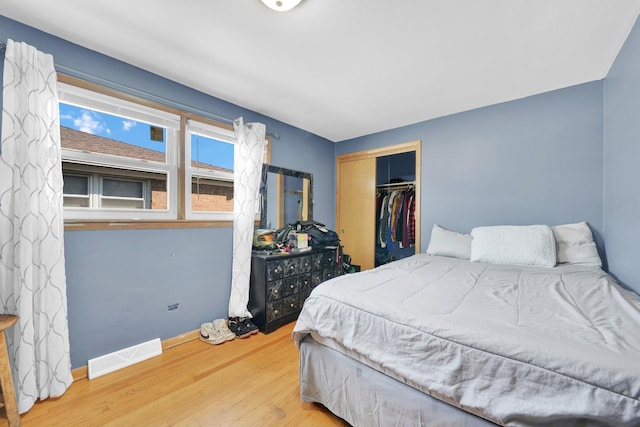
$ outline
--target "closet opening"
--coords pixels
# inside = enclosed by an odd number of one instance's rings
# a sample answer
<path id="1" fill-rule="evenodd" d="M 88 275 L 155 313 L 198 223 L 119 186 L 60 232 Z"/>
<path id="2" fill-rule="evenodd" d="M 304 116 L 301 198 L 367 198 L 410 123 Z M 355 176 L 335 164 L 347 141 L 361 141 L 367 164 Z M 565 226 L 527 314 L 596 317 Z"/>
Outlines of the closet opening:
<path id="1" fill-rule="evenodd" d="M 379 266 L 395 260 L 404 258 L 415 254 L 415 217 L 416 157 L 416 151 L 402 153 L 376 157 L 376 206 L 375 219 L 376 223 L 375 242 L 375 267 Z"/>

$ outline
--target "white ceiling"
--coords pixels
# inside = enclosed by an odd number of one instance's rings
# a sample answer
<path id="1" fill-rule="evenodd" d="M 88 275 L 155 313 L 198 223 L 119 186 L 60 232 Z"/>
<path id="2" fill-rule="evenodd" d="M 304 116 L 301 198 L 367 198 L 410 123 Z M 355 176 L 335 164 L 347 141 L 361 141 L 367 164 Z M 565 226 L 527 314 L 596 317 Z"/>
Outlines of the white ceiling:
<path id="1" fill-rule="evenodd" d="M 88 0 L 0 0 L 0 14 L 86 47 L 334 141 L 340 141 L 425 120 L 604 78 L 640 12 L 640 0 L 303 0 L 299 7 L 289 12 L 273 12 L 257 0 Z"/>

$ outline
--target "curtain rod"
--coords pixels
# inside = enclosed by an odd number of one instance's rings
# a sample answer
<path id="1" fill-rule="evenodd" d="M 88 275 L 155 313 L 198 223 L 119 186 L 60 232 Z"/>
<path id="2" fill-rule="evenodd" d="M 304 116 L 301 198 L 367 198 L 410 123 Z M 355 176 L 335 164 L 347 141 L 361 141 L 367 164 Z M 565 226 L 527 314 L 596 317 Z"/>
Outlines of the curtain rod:
<path id="1" fill-rule="evenodd" d="M 58 64 L 54 64 L 56 70 L 73 77 L 79 78 L 111 87 L 111 88 L 116 89 L 178 109 L 198 114 L 206 118 L 223 122 L 227 124 L 233 124 L 234 120 L 197 108 L 137 89 L 100 77 Z M 278 132 L 267 130 L 266 134 L 276 139 L 280 139 L 280 135 Z M 6 50 L 6 42 L 0 40 L 0 51 Z"/>

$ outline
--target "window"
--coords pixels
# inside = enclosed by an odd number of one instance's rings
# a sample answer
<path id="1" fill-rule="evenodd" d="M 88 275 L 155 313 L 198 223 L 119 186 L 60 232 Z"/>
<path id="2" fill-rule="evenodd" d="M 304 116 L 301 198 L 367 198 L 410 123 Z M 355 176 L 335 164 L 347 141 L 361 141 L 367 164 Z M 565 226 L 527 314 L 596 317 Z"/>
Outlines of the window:
<path id="1" fill-rule="evenodd" d="M 64 206 L 77 208 L 148 209 L 153 209 L 149 180 L 140 180 L 105 176 L 97 174 L 87 175 L 78 175 L 74 173 L 63 172 L 64 182 Z M 161 206 L 155 206 L 156 209 L 166 208 L 166 200 L 160 199 L 160 203 L 165 203 Z"/>
<path id="2" fill-rule="evenodd" d="M 233 131 L 213 126 L 192 120 L 187 120 L 185 148 L 186 153 L 185 158 L 190 159 L 185 168 L 185 194 L 190 196 L 186 198 L 186 219 L 192 219 L 205 218 L 210 219 L 233 220 L 233 172 L 235 135 Z"/>
<path id="3" fill-rule="evenodd" d="M 69 85 L 60 82 L 59 87 L 60 126 L 63 166 L 65 219 L 177 219 L 177 193 L 178 171 L 176 158 L 180 120 L 177 115 Z"/>
<path id="4" fill-rule="evenodd" d="M 90 195 L 91 197 L 90 180 L 90 176 L 83 175 L 65 174 L 63 175 L 64 179 L 63 189 L 64 199 L 63 203 L 65 207 L 89 208 L 91 204 Z"/>
<path id="5" fill-rule="evenodd" d="M 234 200 L 234 153 L 235 133 L 231 127 L 208 119 L 150 102 L 127 96 L 61 75 L 58 83 L 64 190 L 64 214 L 66 220 L 175 220 L 182 218 L 189 220 L 232 220 Z M 95 91 L 87 89 L 95 86 Z"/>

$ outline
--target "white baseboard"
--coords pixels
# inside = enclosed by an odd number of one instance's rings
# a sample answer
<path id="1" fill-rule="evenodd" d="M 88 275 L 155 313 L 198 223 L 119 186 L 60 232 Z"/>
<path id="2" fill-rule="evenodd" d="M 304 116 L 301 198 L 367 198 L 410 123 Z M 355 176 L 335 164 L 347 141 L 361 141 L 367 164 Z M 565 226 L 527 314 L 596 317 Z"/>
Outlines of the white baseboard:
<path id="1" fill-rule="evenodd" d="M 88 360 L 88 377 L 90 380 L 106 374 L 142 361 L 158 355 L 162 354 L 162 347 L 160 338 L 155 339 L 139 344 L 108 354 L 92 359 Z"/>

